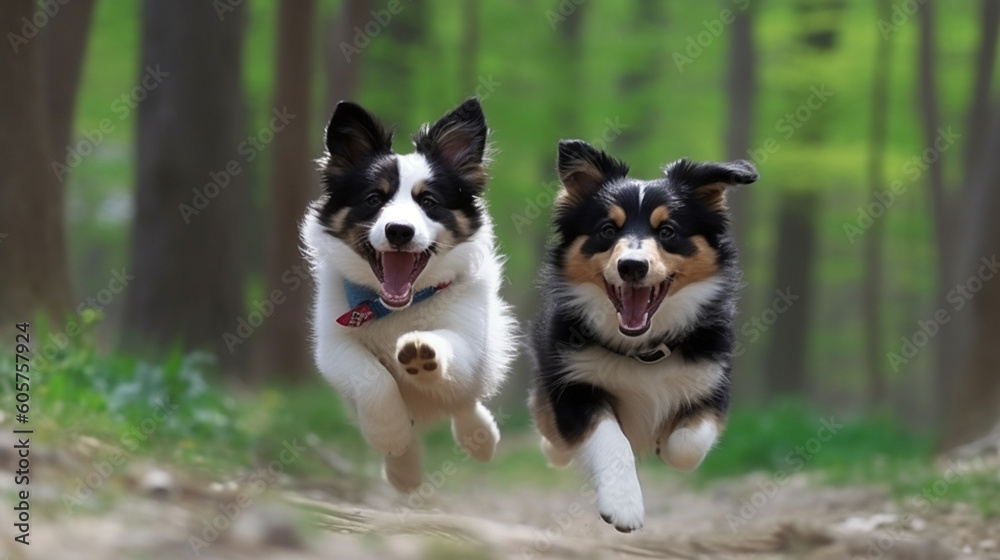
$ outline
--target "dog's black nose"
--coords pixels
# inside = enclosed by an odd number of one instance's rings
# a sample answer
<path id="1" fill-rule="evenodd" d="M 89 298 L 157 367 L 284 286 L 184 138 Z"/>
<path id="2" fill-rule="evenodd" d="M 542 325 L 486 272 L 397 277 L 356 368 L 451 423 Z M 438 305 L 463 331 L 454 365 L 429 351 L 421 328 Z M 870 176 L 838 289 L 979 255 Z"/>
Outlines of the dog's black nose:
<path id="1" fill-rule="evenodd" d="M 385 234 L 388 241 L 393 247 L 400 247 L 408 243 L 413 239 L 415 232 L 413 226 L 402 224 L 391 223 L 386 225 L 385 230 Z"/>
<path id="2" fill-rule="evenodd" d="M 630 259 L 623 259 L 618 262 L 618 271 L 623 280 L 630 282 L 637 282 L 642 280 L 648 272 L 649 268 L 648 262 L 644 260 Z"/>

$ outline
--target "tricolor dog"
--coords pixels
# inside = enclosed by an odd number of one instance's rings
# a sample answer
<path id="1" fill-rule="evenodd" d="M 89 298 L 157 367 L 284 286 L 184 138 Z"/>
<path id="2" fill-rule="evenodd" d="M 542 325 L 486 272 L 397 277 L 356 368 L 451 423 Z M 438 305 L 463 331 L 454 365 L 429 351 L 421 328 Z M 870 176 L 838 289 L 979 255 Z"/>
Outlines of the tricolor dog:
<path id="1" fill-rule="evenodd" d="M 493 228 L 483 196 L 487 185 L 487 124 L 478 99 L 470 99 L 414 136 L 415 153 L 401 155 L 392 150 L 393 133 L 359 105 L 341 101 L 326 129 L 326 152 L 321 162 L 323 196 L 309 206 L 301 231 L 317 289 L 313 317 L 315 360 L 321 372 L 351 406 L 365 440 L 385 456 L 385 476 L 399 491 L 411 491 L 422 482 L 420 447 L 414 430 L 437 420 L 450 419 L 456 443 L 477 460 L 490 460 L 500 436 L 496 423 L 483 402 L 493 396 L 503 382 L 515 353 L 515 323 L 507 305 L 499 296 L 503 263 L 496 253 Z"/>
<path id="2" fill-rule="evenodd" d="M 644 504 L 635 466 L 636 456 L 655 453 L 667 464 L 686 472 L 698 466 L 715 442 L 724 425 L 728 407 L 737 293 L 740 282 L 736 248 L 729 234 L 725 191 L 731 186 L 753 183 L 759 176 L 750 162 L 696 163 L 683 159 L 665 166 L 662 177 L 651 180 L 630 179 L 626 165 L 583 141 L 564 141 L 559 144 L 557 165 L 562 187 L 554 207 L 555 240 L 550 246 L 541 277 L 544 304 L 530 336 L 537 374 L 529 402 L 547 459 L 557 467 L 576 461 L 595 488 L 598 508 L 602 518 L 623 533 L 641 528 L 644 521 Z"/>

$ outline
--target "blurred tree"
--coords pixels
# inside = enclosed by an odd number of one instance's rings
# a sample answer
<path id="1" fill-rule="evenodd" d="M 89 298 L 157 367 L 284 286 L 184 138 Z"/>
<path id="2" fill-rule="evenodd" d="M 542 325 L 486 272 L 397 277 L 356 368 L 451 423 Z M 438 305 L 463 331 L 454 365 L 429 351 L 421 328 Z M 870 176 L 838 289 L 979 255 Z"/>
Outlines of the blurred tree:
<path id="1" fill-rule="evenodd" d="M 330 116 L 339 101 L 354 99 L 358 91 L 360 74 L 364 58 L 363 53 L 344 52 L 343 44 L 352 45 L 355 40 L 354 35 L 356 29 L 363 29 L 369 15 L 367 0 L 342 0 L 337 15 L 330 20 L 324 58 L 327 97 L 326 117 Z"/>
<path id="2" fill-rule="evenodd" d="M 70 125 L 55 121 L 47 109 L 48 98 L 42 73 L 43 40 L 35 35 L 48 36 L 52 31 L 38 30 L 31 22 L 38 6 L 31 0 L 10 0 L 0 3 L 0 29 L 11 30 L 6 37 L 10 44 L 0 49 L 0 73 L 6 83 L 0 90 L 0 120 L 8 133 L 0 135 L 0 266 L 4 276 L 0 289 L 0 328 L 9 328 L 15 322 L 32 320 L 37 311 L 59 319 L 71 310 L 72 294 L 69 277 L 65 235 L 63 190 L 52 166 L 63 151 L 53 152 L 54 139 L 49 124 Z"/>
<path id="3" fill-rule="evenodd" d="M 417 126 L 427 118 L 414 111 L 419 79 L 418 73 L 428 63 L 424 57 L 430 26 L 430 5 L 425 2 L 400 3 L 401 8 L 381 30 L 370 39 L 371 43 L 364 51 L 366 70 L 365 81 L 377 102 L 370 108 L 389 126 L 395 125 L 397 133 L 396 142 L 409 145 L 410 135 L 416 132 Z M 366 14 L 366 23 L 377 22 L 371 14 Z"/>
<path id="4" fill-rule="evenodd" d="M 753 36 L 753 4 L 745 10 L 737 13 L 731 31 L 725 81 L 726 85 L 726 103 L 729 109 L 725 133 L 725 157 L 729 160 L 746 159 L 751 146 L 755 105 L 758 87 L 757 78 L 757 56 Z M 727 195 L 732 220 L 731 231 L 745 263 L 753 262 L 752 246 L 749 242 L 752 192 L 752 188 L 732 189 Z M 759 369 L 749 367 L 750 363 L 749 354 L 745 352 L 735 358 L 734 371 L 739 372 L 734 378 L 734 390 L 739 397 L 746 396 L 760 382 Z M 750 288 L 746 288 L 743 293 L 744 303 L 739 308 L 736 324 L 743 325 Z"/>
<path id="5" fill-rule="evenodd" d="M 1000 250 L 1000 220 L 995 219 L 1000 211 L 1000 194 L 996 187 L 1000 182 L 1000 158 L 986 158 L 978 173 L 971 178 L 986 195 L 976 213 L 990 219 L 973 219 L 982 226 L 979 237 L 972 243 L 971 254 L 980 255 L 973 263 L 965 262 L 974 270 L 986 266 L 985 273 L 995 275 L 989 280 L 983 280 L 983 287 L 968 312 L 971 317 L 973 339 L 972 350 L 964 365 L 953 363 L 949 380 L 954 387 L 944 420 L 945 431 L 941 447 L 950 449 L 984 434 L 1000 420 L 1000 375 L 997 368 L 1000 363 L 1000 345 L 996 335 L 1000 323 L 1000 277 L 985 263 L 995 263 Z M 983 139 L 987 153 L 1000 154 L 1000 115 L 993 117 L 991 136 Z M 1000 114 L 1000 99 L 994 111 Z"/>
<path id="6" fill-rule="evenodd" d="M 75 0 L 62 5 L 57 15 L 53 17 L 40 35 L 43 47 L 43 79 L 45 86 L 53 153 L 56 158 L 61 158 L 66 152 L 70 141 L 83 61 L 90 29 L 95 0 Z"/>
<path id="7" fill-rule="evenodd" d="M 818 251 L 816 227 L 818 220 L 821 195 L 811 184 L 793 184 L 779 204 L 775 275 L 775 291 L 789 290 L 799 297 L 799 303 L 788 307 L 773 327 L 773 334 L 766 353 L 764 374 L 768 396 L 805 394 L 808 386 L 807 349 L 810 338 L 812 295 L 814 291 L 813 270 Z M 796 83 L 793 90 L 795 103 L 808 102 L 801 96 L 817 83 L 818 73 L 829 66 L 829 57 L 833 55 L 838 44 L 840 24 L 846 4 L 843 0 L 796 0 L 794 7 L 799 33 L 795 41 L 794 59 Z M 831 122 L 829 111 L 810 112 L 808 127 L 800 126 L 796 133 L 796 140 L 812 151 L 821 151 Z"/>
<path id="8" fill-rule="evenodd" d="M 886 397 L 886 385 L 883 371 L 885 363 L 882 339 L 882 311 L 884 303 L 881 292 L 883 277 L 883 246 L 885 234 L 885 220 L 874 220 L 864 239 L 864 276 L 862 288 L 862 309 L 864 336 L 864 349 L 867 384 L 867 401 L 870 407 L 874 408 L 884 404 Z M 874 58 L 869 137 L 869 151 L 867 171 L 867 181 L 872 198 L 886 186 L 884 174 L 887 142 L 889 65 L 891 57 L 891 36 L 879 36 Z M 876 7 L 880 21 L 888 21 L 892 18 L 889 0 L 877 0 Z"/>
<path id="9" fill-rule="evenodd" d="M 245 343 L 274 307 L 271 301 L 256 302 L 248 316 L 243 316 L 244 273 L 239 251 L 243 237 L 240 217 L 249 197 L 245 168 L 288 121 L 275 114 L 271 129 L 246 137 L 242 83 L 242 52 L 246 5 L 220 11 L 200 0 L 146 0 L 143 5 L 141 62 L 146 99 L 138 106 L 138 155 L 136 209 L 132 227 L 130 269 L 135 278 L 127 293 L 122 341 L 130 350 L 157 354 L 170 345 L 214 350 L 226 370 L 235 374 Z M 145 76 L 157 72 L 160 83 L 151 89 Z"/>
<path id="10" fill-rule="evenodd" d="M 477 88 L 477 61 L 479 53 L 480 17 L 480 0 L 463 0 L 462 5 L 462 20 L 461 42 L 459 54 L 459 92 L 468 92 L 462 97 L 468 97 Z"/>
<path id="11" fill-rule="evenodd" d="M 263 326 L 259 346 L 260 355 L 253 365 L 255 377 L 305 380 L 313 370 L 308 318 L 312 291 L 305 262 L 299 249 L 298 226 L 309 202 L 319 194 L 318 177 L 311 155 L 320 131 L 311 117 L 311 101 L 313 62 L 313 22 L 316 18 L 316 0 L 279 3 L 277 45 L 273 106 L 295 115 L 282 132 L 275 136 L 273 144 L 269 209 L 270 213 L 267 272 L 267 294 L 283 293 L 285 301 L 275 306 L 273 314 Z"/>
<path id="12" fill-rule="evenodd" d="M 982 246 L 979 241 L 989 232 L 989 223 L 996 214 L 986 214 L 996 182 L 990 182 L 991 161 L 987 138 L 991 121 L 989 98 L 993 80 L 1000 21 L 1000 3 L 989 0 L 983 0 L 982 8 L 980 44 L 975 67 L 975 77 L 966 119 L 963 183 L 950 190 L 946 184 L 942 154 L 928 163 L 927 177 L 936 251 L 938 256 L 936 280 L 938 301 L 945 301 L 952 288 L 977 266 Z M 956 387 L 965 384 L 965 380 L 956 381 L 956 364 L 962 364 L 967 356 L 972 325 L 966 315 L 957 315 L 950 327 L 941 329 L 936 338 L 936 363 L 934 373 L 933 401 L 937 409 L 933 417 L 945 422 L 953 422 L 953 415 L 977 415 L 963 404 L 956 403 Z M 940 102 L 936 86 L 938 76 L 934 22 L 935 3 L 929 0 L 919 12 L 918 90 L 925 144 L 932 150 L 941 133 L 942 122 Z M 950 428 L 943 444 L 955 444 L 961 429 Z"/>
<path id="13" fill-rule="evenodd" d="M 733 23 L 729 48 L 726 79 L 726 97 L 729 114 L 726 120 L 725 143 L 726 158 L 729 160 L 746 159 L 751 146 L 754 111 L 757 92 L 757 57 L 753 37 L 753 6 L 738 13 Z M 749 204 L 750 189 L 735 189 L 727 195 L 733 221 L 732 228 L 734 237 L 741 250 L 747 247 L 748 243 L 746 236 L 749 230 L 748 221 L 751 215 Z"/>

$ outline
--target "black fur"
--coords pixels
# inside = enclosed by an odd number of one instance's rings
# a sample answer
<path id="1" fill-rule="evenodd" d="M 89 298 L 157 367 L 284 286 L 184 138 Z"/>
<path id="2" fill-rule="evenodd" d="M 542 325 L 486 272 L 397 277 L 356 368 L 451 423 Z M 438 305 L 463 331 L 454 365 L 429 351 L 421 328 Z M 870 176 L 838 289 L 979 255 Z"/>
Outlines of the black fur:
<path id="1" fill-rule="evenodd" d="M 532 330 L 530 343 L 537 370 L 533 398 L 552 409 L 559 435 L 570 447 L 579 444 L 603 413 L 613 413 L 631 405 L 599 387 L 568 378 L 566 357 L 585 348 L 600 347 L 604 352 L 632 355 L 648 352 L 664 341 L 687 362 L 713 362 L 721 366 L 726 376 L 719 384 L 672 412 L 675 423 L 689 416 L 713 410 L 722 419 L 729 407 L 729 384 L 735 340 L 734 325 L 737 297 L 741 282 L 736 247 L 728 232 L 729 217 L 725 207 L 711 207 L 700 190 L 716 184 L 732 185 L 754 183 L 758 172 L 748 162 L 718 163 L 694 163 L 684 159 L 666 166 L 664 177 L 646 181 L 629 178 L 627 165 L 580 141 L 564 141 L 559 144 L 558 170 L 568 196 L 555 208 L 553 223 L 555 231 L 540 278 L 543 305 Z M 563 269 L 567 252 L 582 235 L 585 239 L 580 250 L 584 255 L 596 255 L 610 249 L 622 234 L 655 239 L 666 252 L 690 257 L 698 250 L 691 238 L 701 235 L 717 253 L 716 264 L 724 287 L 714 299 L 705 303 L 697 317 L 679 333 L 651 333 L 646 343 L 637 343 L 624 336 L 608 338 L 589 325 L 583 314 L 569 305 L 569 296 L 564 293 L 568 282 Z M 648 221 L 651 210 L 665 204 L 671 213 L 669 222 L 676 232 L 671 239 L 660 240 Z M 614 239 L 602 236 L 602 228 L 610 222 L 609 208 L 613 203 L 625 209 L 626 221 Z M 635 363 L 635 369 L 661 368 L 664 374 L 663 383 L 670 383 L 668 365 Z M 645 188 L 640 206 L 640 189 Z"/>
<path id="2" fill-rule="evenodd" d="M 394 195 L 399 187 L 399 170 L 396 155 L 392 149 L 393 131 L 383 126 L 376 117 L 354 102 L 341 101 L 325 130 L 326 153 L 320 161 L 324 194 L 312 207 L 314 213 L 330 234 L 345 240 L 360 239 L 375 220 L 384 203 Z M 420 197 L 432 199 L 433 203 L 424 208 L 424 213 L 431 219 L 440 223 L 451 232 L 457 243 L 467 240 L 482 226 L 485 212 L 482 195 L 486 185 L 485 174 L 488 128 L 479 100 L 471 98 L 432 125 L 424 125 L 414 137 L 415 149 L 427 159 L 433 173 Z M 340 227 L 333 227 L 333 217 L 348 209 Z M 360 242 L 351 246 L 364 257 L 370 249 Z M 389 184 L 386 192 L 383 183 Z"/>

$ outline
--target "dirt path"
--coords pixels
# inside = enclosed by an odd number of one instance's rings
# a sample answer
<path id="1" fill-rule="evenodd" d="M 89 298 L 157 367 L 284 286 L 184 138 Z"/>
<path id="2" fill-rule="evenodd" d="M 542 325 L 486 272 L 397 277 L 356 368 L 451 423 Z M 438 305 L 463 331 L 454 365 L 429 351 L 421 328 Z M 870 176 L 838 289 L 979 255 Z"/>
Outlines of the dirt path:
<path id="1" fill-rule="evenodd" d="M 588 494 L 581 492 L 574 471 L 555 489 L 523 484 L 497 487 L 495 481 L 473 479 L 449 484 L 419 500 L 401 498 L 380 482 L 359 491 L 359 485 L 340 479 L 297 481 L 283 476 L 268 481 L 265 490 L 252 485 L 199 480 L 149 464 L 135 465 L 104 489 L 105 499 L 68 514 L 64 496 L 79 473 L 61 453 L 40 451 L 36 459 L 38 481 L 34 488 L 30 548 L 14 544 L 9 533 L 14 520 L 10 506 L 0 510 L 0 526 L 5 527 L 0 559 L 219 559 L 265 558 L 286 559 L 394 559 L 681 558 L 925 559 L 976 558 L 1000 560 L 1000 523 L 983 520 L 972 507 L 956 504 L 921 508 L 918 503 L 900 505 L 877 488 L 816 486 L 800 475 L 777 487 L 763 474 L 715 484 L 706 491 L 694 492 L 679 479 L 642 474 L 648 520 L 642 532 L 622 536 L 600 520 Z M 10 476 L 0 477 L 0 495 L 10 496 Z"/>

